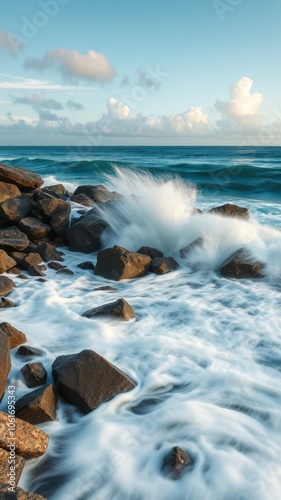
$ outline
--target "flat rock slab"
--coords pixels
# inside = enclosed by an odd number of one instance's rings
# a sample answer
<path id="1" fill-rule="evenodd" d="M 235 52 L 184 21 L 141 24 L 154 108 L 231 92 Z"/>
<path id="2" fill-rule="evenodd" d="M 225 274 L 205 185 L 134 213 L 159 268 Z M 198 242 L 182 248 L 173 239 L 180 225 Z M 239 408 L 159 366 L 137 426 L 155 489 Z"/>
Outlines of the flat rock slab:
<path id="1" fill-rule="evenodd" d="M 31 392 L 20 398 L 16 403 L 16 417 L 35 425 L 38 424 L 49 421 L 54 421 L 56 418 L 56 414 L 57 394 L 52 384 L 51 384 L 46 387 L 42 387 Z"/>
<path id="2" fill-rule="evenodd" d="M 149 270 L 154 273 L 160 275 L 166 274 L 170 272 L 175 271 L 179 266 L 179 265 L 175 260 L 173 257 L 165 257 L 161 258 L 156 258 L 151 261 L 150 265 Z"/>
<path id="3" fill-rule="evenodd" d="M 162 469 L 164 475 L 170 476 L 171 479 L 178 479 L 181 477 L 188 467 L 192 465 L 193 463 L 192 459 L 190 458 L 184 450 L 177 446 L 175 446 L 169 452 L 164 459 Z"/>
<path id="4" fill-rule="evenodd" d="M 6 253 L 5 250 L 0 250 L 0 274 L 2 274 L 9 270 L 18 264 L 17 263 L 17 262 Z"/>
<path id="5" fill-rule="evenodd" d="M 27 341 L 26 337 L 24 333 L 18 330 L 9 323 L 7 322 L 4 322 L 0 323 L 0 333 L 1 331 L 8 337 L 10 349 L 12 349 L 19 346 L 19 345 L 23 344 Z"/>
<path id="6" fill-rule="evenodd" d="M 19 480 L 25 464 L 24 458 L 18 455 L 14 456 L 16 457 L 11 459 L 14 463 L 9 464 L 10 456 L 10 452 L 0 448 L 0 483 L 7 483 L 9 476 L 8 474 L 11 473 L 11 466 L 13 469 L 14 475 L 10 478 L 14 480 L 16 485 L 18 484 Z M 0 491 L 0 498 L 4 498 L 1 495 L 1 488 Z"/>
<path id="7" fill-rule="evenodd" d="M 124 299 L 117 299 L 116 301 L 94 308 L 83 313 L 82 317 L 93 318 L 101 316 L 106 317 L 113 317 L 119 319 L 128 321 L 128 320 L 136 318 L 136 316 L 132 308 L 128 302 Z"/>
<path id="8" fill-rule="evenodd" d="M 5 393 L 7 380 L 8 375 L 11 367 L 10 350 L 10 345 L 9 340 L 6 334 L 0 330 L 0 401 L 2 401 L 2 399 Z"/>
<path id="9" fill-rule="evenodd" d="M 8 251 L 22 251 L 27 248 L 29 244 L 29 240 L 26 234 L 22 232 L 15 226 L 5 229 L 0 229 L 0 249 Z"/>
<path id="10" fill-rule="evenodd" d="M 223 277 L 241 279 L 264 278 L 264 265 L 262 262 L 256 261 L 252 257 L 247 250 L 242 248 L 229 257 L 220 268 L 220 272 Z"/>
<path id="11" fill-rule="evenodd" d="M 47 372 L 44 367 L 42 363 L 29 363 L 25 365 L 20 370 L 25 380 L 27 387 L 30 388 L 36 387 L 42 385 L 46 383 L 47 376 Z"/>
<path id="12" fill-rule="evenodd" d="M 15 422 L 15 429 L 13 438 L 15 442 L 17 453 L 18 454 L 25 457 L 37 457 L 43 455 L 47 449 L 49 439 L 47 434 L 35 426 L 16 417 Z M 11 440 L 10 432 L 8 427 L 9 419 L 9 415 L 0 411 L 0 447 L 9 451 L 9 444 Z"/>
<path id="13" fill-rule="evenodd" d="M 59 356 L 52 365 L 52 372 L 57 389 L 59 393 L 65 400 L 74 405 L 86 414 L 97 408 L 101 404 L 111 399 L 118 394 L 129 391 L 135 387 L 135 382 L 123 372 L 97 353 L 90 350 L 84 350 L 77 354 L 63 356 Z"/>
<path id="14" fill-rule="evenodd" d="M 14 492 L 9 491 L 9 484 L 0 483 L 0 496 L 1 500 L 47 500 L 46 498 L 36 493 L 28 492 L 19 487 L 16 487 Z"/>
<path id="15" fill-rule="evenodd" d="M 29 170 L 28 170 L 14 166 L 8 166 L 0 163 L 0 181 L 7 182 L 16 185 L 20 190 L 27 191 L 31 191 L 36 189 L 43 185 L 43 179 L 37 174 Z"/>
<path id="16" fill-rule="evenodd" d="M 151 260 L 149 256 L 144 255 L 130 251 L 120 246 L 113 246 L 115 247 L 102 250 L 97 254 L 97 262 L 94 273 L 108 279 L 116 281 L 124 279 L 134 279 L 143 276 L 148 273 Z"/>
<path id="17" fill-rule="evenodd" d="M 13 280 L 5 276 L 0 276 L 0 296 L 6 296 L 11 292 L 15 285 L 14 284 Z"/>
<path id="18" fill-rule="evenodd" d="M 209 213 L 211 213 L 229 217 L 233 217 L 238 218 L 247 219 L 250 217 L 250 213 L 248 209 L 234 204 L 224 204 L 224 205 L 216 207 L 213 208 L 209 210 Z"/>

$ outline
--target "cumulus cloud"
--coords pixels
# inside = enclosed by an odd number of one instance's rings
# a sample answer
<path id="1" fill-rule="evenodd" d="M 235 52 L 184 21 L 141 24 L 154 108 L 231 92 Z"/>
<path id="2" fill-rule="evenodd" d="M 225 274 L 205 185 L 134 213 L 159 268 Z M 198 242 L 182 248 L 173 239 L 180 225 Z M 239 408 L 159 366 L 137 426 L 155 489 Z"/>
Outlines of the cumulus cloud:
<path id="1" fill-rule="evenodd" d="M 80 103 L 73 100 L 68 100 L 66 104 L 66 106 L 67 108 L 77 110 L 77 111 L 80 110 L 84 109 L 84 106 Z"/>
<path id="2" fill-rule="evenodd" d="M 9 54 L 12 57 L 17 55 L 19 51 L 23 48 L 23 44 L 19 42 L 19 41 L 15 35 L 6 33 L 0 32 L 0 49 L 2 49 L 6 50 Z"/>
<path id="3" fill-rule="evenodd" d="M 70 51 L 61 47 L 52 51 L 48 51 L 42 58 L 27 58 L 24 64 L 25 69 L 34 69 L 40 71 L 54 67 L 60 71 L 64 80 L 71 80 L 79 78 L 91 81 L 104 82 L 112 80 L 116 73 L 105 56 L 92 50 L 84 55 L 74 50 Z"/>

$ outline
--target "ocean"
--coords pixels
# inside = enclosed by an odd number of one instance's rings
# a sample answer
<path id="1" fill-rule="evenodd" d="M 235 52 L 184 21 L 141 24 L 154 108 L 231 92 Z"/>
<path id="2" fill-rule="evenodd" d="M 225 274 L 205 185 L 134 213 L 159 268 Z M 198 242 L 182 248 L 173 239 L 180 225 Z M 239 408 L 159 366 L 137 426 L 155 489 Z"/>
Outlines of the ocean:
<path id="1" fill-rule="evenodd" d="M 281 147 L 104 147 L 86 148 L 64 147 L 0 147 L 0 162 L 33 170 L 43 177 L 46 185 L 63 183 L 71 193 L 81 184 L 102 184 L 122 194 L 121 210 L 104 212 L 113 230 L 104 238 L 104 246 L 120 245 L 134 251 L 143 246 L 151 246 L 176 259 L 180 265 L 177 271 L 161 276 L 150 274 L 140 279 L 111 282 L 77 267 L 83 261 L 96 261 L 96 255 L 84 255 L 63 249 L 67 266 L 74 272 L 74 276 L 58 275 L 49 268 L 45 284 L 33 278 L 18 281 L 12 298 L 20 307 L 3 311 L 0 318 L 26 333 L 29 345 L 45 350 L 44 364 L 50 375 L 52 362 L 59 355 L 93 349 L 131 376 L 138 383 L 134 390 L 118 396 L 84 417 L 74 407 L 60 400 L 56 421 L 39 425 L 51 436 L 47 455 L 27 463 L 19 486 L 41 493 L 50 500 L 171 500 L 278 500 L 281 496 L 281 320 Z M 242 247 L 265 264 L 265 278 L 256 280 L 233 280 L 222 278 L 217 270 L 232 253 Z M 125 298 L 135 310 L 138 320 L 126 323 L 103 319 L 91 320 L 80 316 L 84 311 L 117 299 Z M 177 482 L 163 476 L 161 468 L 165 455 L 177 444 L 192 457 L 193 465 Z M 225 203 L 234 203 L 250 209 L 250 221 L 207 214 L 209 209 Z M 28 391 L 19 373 L 23 362 L 13 353 L 9 384 L 16 384 L 17 398 Z M 180 259 L 179 250 L 199 237 L 204 237 L 204 246 L 194 250 L 187 259 Z M 93 290 L 108 283 L 117 288 L 115 292 Z M 192 214 L 196 206 L 203 214 Z M 73 214 L 80 208 L 73 205 Z M 0 407 L 5 409 L 5 398 Z"/>

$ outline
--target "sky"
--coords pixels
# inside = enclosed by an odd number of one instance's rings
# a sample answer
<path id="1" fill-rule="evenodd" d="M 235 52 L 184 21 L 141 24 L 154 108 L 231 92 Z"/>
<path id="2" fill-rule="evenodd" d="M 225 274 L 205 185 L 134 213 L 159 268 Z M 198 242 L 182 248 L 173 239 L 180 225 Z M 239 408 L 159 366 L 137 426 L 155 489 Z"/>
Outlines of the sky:
<path id="1" fill-rule="evenodd" d="M 0 145 L 91 145 L 252 145 L 256 146 L 281 145 L 281 67 L 280 63 L 281 35 L 280 25 L 281 13 L 281 0 L 106 0 L 8 0 L 0 0 L 1 11 L 0 26 Z"/>

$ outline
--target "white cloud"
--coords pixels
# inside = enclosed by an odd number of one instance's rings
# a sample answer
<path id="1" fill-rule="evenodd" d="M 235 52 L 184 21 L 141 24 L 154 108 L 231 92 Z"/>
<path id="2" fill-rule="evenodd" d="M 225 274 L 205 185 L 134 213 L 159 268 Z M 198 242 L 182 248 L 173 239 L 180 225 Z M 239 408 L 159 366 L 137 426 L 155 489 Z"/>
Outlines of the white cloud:
<path id="1" fill-rule="evenodd" d="M 23 48 L 23 44 L 21 44 L 18 40 L 15 35 L 0 32 L 0 49 L 2 49 L 6 50 L 9 54 L 9 55 L 13 57 L 17 55 L 19 51 Z"/>
<path id="2" fill-rule="evenodd" d="M 69 50 L 62 48 L 46 52 L 42 59 L 34 58 L 28 58 L 24 64 L 25 69 L 36 69 L 34 70 L 42 71 L 51 67 L 57 67 L 65 80 L 80 78 L 92 81 L 103 82 L 112 80 L 116 73 L 105 56 L 92 50 L 84 55 L 74 50 L 69 51 Z"/>

